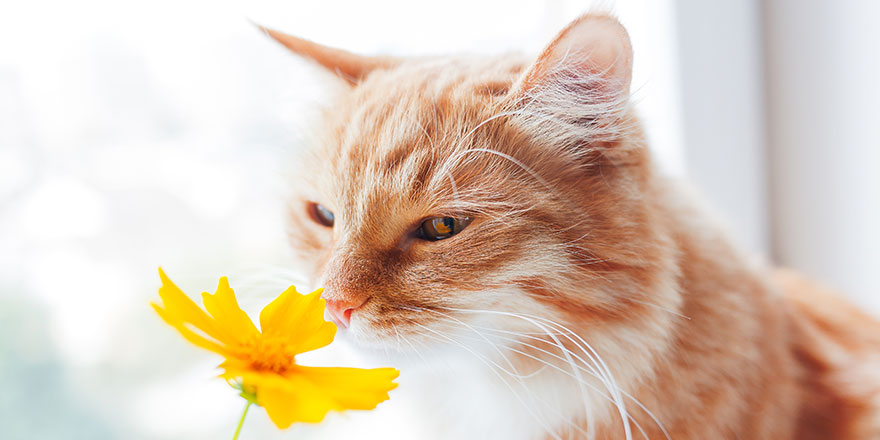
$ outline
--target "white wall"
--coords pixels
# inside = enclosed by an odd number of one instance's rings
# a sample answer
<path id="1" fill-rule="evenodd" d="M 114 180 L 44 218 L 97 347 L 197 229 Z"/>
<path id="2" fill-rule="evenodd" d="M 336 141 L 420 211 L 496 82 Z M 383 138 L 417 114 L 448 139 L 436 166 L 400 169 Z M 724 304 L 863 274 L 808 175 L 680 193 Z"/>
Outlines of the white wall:
<path id="1" fill-rule="evenodd" d="M 218 276 L 228 274 L 246 310 L 256 310 L 292 281 L 286 268 L 282 202 L 283 183 L 277 153 L 296 144 L 311 108 L 309 99 L 320 99 L 319 70 L 297 59 L 256 31 L 247 18 L 316 40 L 358 51 L 407 54 L 517 51 L 537 52 L 569 21 L 588 8 L 588 2 L 572 0 L 450 0 L 441 4 L 403 0 L 294 2 L 287 0 L 157 0 L 147 3 L 106 0 L 6 2 L 0 14 L 0 212 L 0 352 L 9 354 L 0 363 L 0 372 L 16 379 L 0 395 L 0 422 L 7 437 L 37 439 L 167 438 L 216 439 L 231 433 L 242 406 L 225 383 L 208 379 L 217 359 L 187 345 L 149 309 L 158 283 L 155 267 L 161 264 L 182 288 L 193 293 L 212 288 Z M 675 174 L 684 172 L 677 93 L 673 0 L 619 0 L 618 11 L 631 33 L 637 58 L 633 83 L 659 159 Z M 264 438 L 302 438 L 301 432 L 279 433 L 263 416 L 249 416 L 244 436 Z"/>
<path id="2" fill-rule="evenodd" d="M 600 10 L 609 10 L 616 14 L 629 32 L 634 51 L 633 91 L 657 160 L 667 172 L 680 176 L 686 172 L 679 93 L 678 62 L 674 0 L 540 0 L 447 0 L 440 9 L 425 3 L 415 3 L 408 0 L 378 0 L 370 2 L 353 2 L 346 0 L 328 0 L 298 4 L 294 8 L 284 1 L 264 0 L 251 3 L 248 8 L 248 15 L 257 22 L 326 44 L 368 54 L 385 53 L 404 55 L 519 52 L 537 54 L 568 23 L 594 6 Z M 331 26 L 325 17 L 334 16 Z M 278 13 L 291 8 L 290 13 Z"/>
<path id="3" fill-rule="evenodd" d="M 765 255 L 769 253 L 766 164 L 764 132 L 763 87 L 761 45 L 760 8 L 757 0 L 713 1 L 675 0 L 676 26 L 679 57 L 678 68 L 680 75 L 685 166 L 687 177 L 727 225 L 734 239 L 748 251 Z"/>
<path id="4" fill-rule="evenodd" d="M 866 307 L 880 314 L 880 110 L 880 2 L 870 0 L 835 1 L 776 0 L 765 3 L 766 65 L 770 155 L 772 178 L 773 250 L 778 261 L 801 270 L 822 280 L 850 295 Z"/>
<path id="5" fill-rule="evenodd" d="M 0 350 L 5 354 L 0 370 L 11 378 L 0 399 L 0 424 L 12 438 L 167 438 L 212 439 L 229 435 L 241 408 L 225 383 L 207 379 L 217 359 L 183 344 L 146 304 L 155 297 L 156 266 L 162 264 L 182 287 L 193 292 L 211 288 L 220 274 L 229 274 L 250 311 L 278 292 L 249 281 L 247 274 L 260 274 L 266 285 L 288 283 L 288 274 L 271 266 L 285 260 L 280 195 L 283 183 L 276 155 L 295 141 L 299 127 L 280 116 L 286 112 L 301 121 L 318 84 L 317 73 L 256 32 L 247 18 L 313 39 L 359 51 L 402 53 L 536 51 L 591 2 L 576 0 L 451 0 L 442 3 L 401 0 L 293 2 L 289 0 L 157 0 L 150 2 L 31 0 L 4 3 L 0 24 Z M 772 246 L 778 259 L 830 282 L 878 309 L 880 208 L 877 105 L 880 101 L 878 57 L 878 3 L 777 1 L 766 5 L 768 127 L 772 149 L 767 180 L 761 105 L 761 33 L 758 0 L 617 0 L 616 10 L 631 33 L 635 52 L 634 90 L 658 158 L 671 173 L 689 176 L 751 250 L 768 250 L 768 205 L 774 217 Z M 268 438 L 282 437 L 264 417 L 252 417 L 245 429 L 251 436 L 262 428 Z"/>

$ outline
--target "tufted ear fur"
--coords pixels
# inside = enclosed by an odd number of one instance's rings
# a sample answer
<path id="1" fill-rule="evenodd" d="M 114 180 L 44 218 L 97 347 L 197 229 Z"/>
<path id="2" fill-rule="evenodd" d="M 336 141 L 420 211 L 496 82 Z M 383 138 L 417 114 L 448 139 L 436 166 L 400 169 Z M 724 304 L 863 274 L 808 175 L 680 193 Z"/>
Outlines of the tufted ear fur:
<path id="1" fill-rule="evenodd" d="M 556 36 L 535 61 L 516 81 L 507 96 L 507 104 L 517 124 L 537 139 L 550 140 L 561 150 L 572 154 L 574 160 L 591 150 L 584 147 L 618 139 L 627 128 L 625 113 L 629 100 L 632 64 L 632 50 L 627 32 L 615 18 L 607 15 L 587 14 L 572 22 Z"/>
<path id="2" fill-rule="evenodd" d="M 511 92 L 516 95 L 526 94 L 537 88 L 548 86 L 561 79 L 558 75 L 572 75 L 584 77 L 598 77 L 605 81 L 606 92 L 624 94 L 628 93 L 631 80 L 632 60 L 632 51 L 628 34 L 621 24 L 612 16 L 588 14 L 577 19 L 564 28 L 544 50 L 534 63 L 519 80 Z"/>
<path id="3" fill-rule="evenodd" d="M 353 85 L 357 84 L 367 76 L 372 70 L 394 67 L 399 61 L 392 57 L 378 56 L 374 57 L 355 54 L 347 51 L 322 45 L 308 40 L 293 36 L 271 29 L 257 25 L 260 30 L 273 39 L 295 53 L 316 62 L 331 72 Z"/>

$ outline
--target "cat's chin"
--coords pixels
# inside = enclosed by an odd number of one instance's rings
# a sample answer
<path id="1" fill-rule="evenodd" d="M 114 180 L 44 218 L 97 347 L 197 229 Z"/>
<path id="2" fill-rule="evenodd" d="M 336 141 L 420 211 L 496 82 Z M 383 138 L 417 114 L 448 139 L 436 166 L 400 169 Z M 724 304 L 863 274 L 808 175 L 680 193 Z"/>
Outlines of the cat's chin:
<path id="1" fill-rule="evenodd" d="M 355 317 L 351 322 L 349 328 L 339 328 L 337 332 L 337 339 L 343 341 L 348 345 L 360 351 L 376 351 L 378 352 L 401 351 L 407 348 L 405 343 L 404 343 L 392 333 L 376 328 L 365 320 Z"/>
<path id="2" fill-rule="evenodd" d="M 407 343 L 398 341 L 395 337 L 388 337 L 368 329 L 359 328 L 353 325 L 352 327 L 338 330 L 336 340 L 341 343 L 343 349 L 360 361 L 365 361 L 367 365 L 381 365 L 399 367 L 412 367 L 412 360 L 419 357 L 417 352 Z"/>
<path id="3" fill-rule="evenodd" d="M 389 330 L 383 327 L 377 327 L 368 320 L 355 318 L 351 320 L 351 325 L 347 328 L 339 328 L 337 335 L 337 340 L 343 343 L 351 349 L 361 355 L 365 355 L 372 358 L 403 361 L 421 357 L 432 356 L 443 349 L 445 345 L 431 338 L 427 338 L 417 333 L 400 328 Z"/>

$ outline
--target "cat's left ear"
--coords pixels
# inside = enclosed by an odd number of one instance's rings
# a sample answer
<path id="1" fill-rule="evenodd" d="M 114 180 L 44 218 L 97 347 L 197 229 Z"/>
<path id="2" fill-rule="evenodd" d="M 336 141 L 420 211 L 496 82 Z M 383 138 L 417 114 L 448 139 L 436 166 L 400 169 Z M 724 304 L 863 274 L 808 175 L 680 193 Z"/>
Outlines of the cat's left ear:
<path id="1" fill-rule="evenodd" d="M 594 90 L 590 92 L 621 96 L 628 95 L 631 80 L 632 62 L 632 50 L 630 40 L 626 31 L 616 18 L 603 14 L 587 14 L 575 20 L 562 30 L 514 85 L 510 93 L 513 98 L 519 98 L 537 93 L 542 89 L 554 88 L 560 84 L 571 83 L 579 78 L 587 79 L 602 90 Z"/>
<path id="2" fill-rule="evenodd" d="M 291 51 L 306 58 L 314 61 L 328 70 L 332 73 L 353 85 L 357 84 L 367 76 L 372 70 L 390 68 L 398 64 L 398 60 L 392 57 L 369 56 L 359 55 L 343 50 L 322 45 L 308 40 L 293 36 L 271 29 L 257 25 L 261 31 Z"/>

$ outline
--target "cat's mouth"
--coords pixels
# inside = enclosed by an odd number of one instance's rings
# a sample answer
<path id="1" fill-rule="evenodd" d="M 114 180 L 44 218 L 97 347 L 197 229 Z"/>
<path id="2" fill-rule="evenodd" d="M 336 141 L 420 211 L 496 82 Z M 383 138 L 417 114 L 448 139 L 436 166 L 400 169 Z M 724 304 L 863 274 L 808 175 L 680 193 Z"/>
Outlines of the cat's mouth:
<path id="1" fill-rule="evenodd" d="M 344 315 L 341 320 L 343 325 L 337 324 L 340 336 L 346 340 L 361 348 L 372 349 L 378 348 L 383 350 L 406 351 L 412 342 L 423 339 L 421 330 L 432 325 L 437 321 L 436 317 L 418 307 L 396 307 L 371 298 L 355 309 L 342 312 L 348 314 L 347 319 Z"/>

